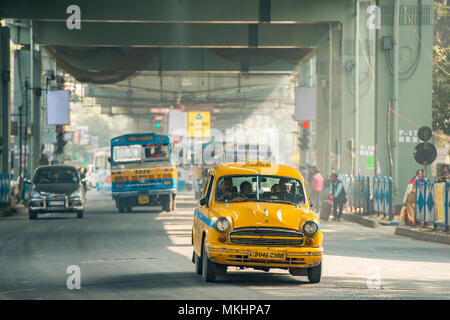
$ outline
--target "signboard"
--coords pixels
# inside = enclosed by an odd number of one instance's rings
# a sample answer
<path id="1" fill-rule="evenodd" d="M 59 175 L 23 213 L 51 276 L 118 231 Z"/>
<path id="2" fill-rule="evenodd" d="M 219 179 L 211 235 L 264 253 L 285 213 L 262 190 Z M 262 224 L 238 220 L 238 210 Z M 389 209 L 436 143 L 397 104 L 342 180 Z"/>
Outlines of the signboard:
<path id="1" fill-rule="evenodd" d="M 315 87 L 295 87 L 295 113 L 294 117 L 296 121 L 303 120 L 316 120 L 317 91 Z"/>
<path id="2" fill-rule="evenodd" d="M 188 113 L 188 137 L 210 137 L 210 129 L 211 125 L 210 116 L 210 112 L 206 111 L 192 111 Z"/>
<path id="3" fill-rule="evenodd" d="M 161 108 L 154 107 L 150 108 L 150 113 L 163 114 L 169 114 L 170 110 L 169 108 Z"/>
<path id="4" fill-rule="evenodd" d="M 52 91 L 48 91 L 47 96 L 47 125 L 66 125 L 70 124 L 70 106 L 69 102 L 70 96 L 70 92 L 67 90 L 56 90 Z"/>
<path id="5" fill-rule="evenodd" d="M 169 126 L 168 131 L 169 135 L 178 136 L 183 136 L 185 135 L 187 114 L 179 109 L 172 109 L 169 114 L 169 118 L 168 125 Z"/>

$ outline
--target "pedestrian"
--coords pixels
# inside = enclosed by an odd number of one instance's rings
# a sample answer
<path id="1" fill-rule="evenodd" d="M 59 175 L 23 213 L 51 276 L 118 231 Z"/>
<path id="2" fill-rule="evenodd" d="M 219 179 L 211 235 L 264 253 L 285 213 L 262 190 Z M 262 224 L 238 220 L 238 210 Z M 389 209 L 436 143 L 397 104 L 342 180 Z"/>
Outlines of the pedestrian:
<path id="1" fill-rule="evenodd" d="M 346 194 L 345 189 L 342 183 L 338 178 L 338 175 L 334 172 L 331 176 L 330 187 L 329 191 L 330 195 L 330 199 L 332 200 L 333 204 L 333 220 L 338 221 L 339 221 L 342 216 L 342 211 L 344 203 L 345 205 L 346 199 Z"/>
<path id="2" fill-rule="evenodd" d="M 443 182 L 450 181 L 449 165 L 445 164 L 441 169 L 441 173 L 438 178 L 439 183 L 440 182 Z"/>
<path id="3" fill-rule="evenodd" d="M 316 210 L 316 212 L 320 212 L 320 205 L 321 197 L 323 186 L 323 182 L 324 180 L 318 169 L 315 167 L 313 167 L 314 173 L 313 177 L 312 198 L 314 206 Z"/>
<path id="4" fill-rule="evenodd" d="M 403 200 L 403 204 L 401 209 L 399 218 L 400 222 L 409 225 L 416 225 L 415 216 L 415 195 L 416 189 L 415 184 L 416 178 L 419 182 L 423 182 L 424 180 L 423 170 L 420 169 L 416 171 L 416 175 L 410 180 L 405 192 Z"/>

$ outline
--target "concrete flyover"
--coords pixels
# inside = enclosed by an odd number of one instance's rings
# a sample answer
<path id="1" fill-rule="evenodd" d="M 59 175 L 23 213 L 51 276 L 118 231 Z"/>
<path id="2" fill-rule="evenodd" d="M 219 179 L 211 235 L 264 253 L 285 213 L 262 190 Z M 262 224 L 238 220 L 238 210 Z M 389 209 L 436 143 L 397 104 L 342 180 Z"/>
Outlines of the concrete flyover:
<path id="1" fill-rule="evenodd" d="M 209 0 L 191 1 L 153 1 L 135 0 L 124 5 L 117 1 L 78 1 L 80 29 L 68 29 L 67 22 L 76 11 L 68 11 L 71 1 L 58 1 L 4 0 L 0 9 L 0 15 L 5 21 L 12 43 L 22 45 L 14 47 L 15 57 L 14 79 L 19 87 L 28 76 L 29 120 L 32 124 L 28 172 L 35 167 L 41 145 L 40 95 L 42 84 L 40 58 L 44 50 L 35 50 L 36 46 L 62 49 L 72 53 L 75 48 L 105 49 L 104 54 L 87 59 L 66 58 L 77 68 L 93 74 L 95 70 L 104 71 L 124 55 L 123 51 L 142 48 L 159 50 L 155 57 L 134 71 L 154 71 L 163 78 L 164 72 L 172 71 L 184 74 L 189 71 L 208 72 L 235 72 L 243 75 L 261 72 L 285 72 L 295 78 L 298 85 L 315 85 L 318 91 L 317 119 L 314 124 L 317 133 L 311 144 L 318 146 L 315 157 L 322 172 L 328 174 L 332 168 L 350 174 L 393 176 L 395 202 L 400 204 L 406 183 L 414 172 L 416 165 L 412 155 L 415 144 L 398 138 L 408 131 L 413 136 L 418 126 L 431 125 L 431 107 L 433 20 L 433 0 L 382 0 L 378 2 L 381 18 L 377 26 L 370 25 L 373 16 L 369 2 L 351 0 L 289 1 L 270 0 L 230 1 Z M 270 59 L 263 64 L 247 59 L 249 55 L 238 51 L 247 49 L 255 51 L 273 50 Z M 314 50 L 314 58 L 307 53 L 298 55 L 293 64 L 283 57 L 283 50 Z M 2 117 L 6 126 L 10 117 L 6 102 L 9 98 L 6 86 L 2 91 L 3 106 Z M 16 110 L 25 103 L 23 94 L 13 101 Z M 10 172 L 7 157 L 3 157 L 1 172 Z M 353 155 L 347 148 L 347 142 L 354 140 L 356 148 Z M 310 80 L 298 76 L 314 69 L 314 73 Z M 11 69 L 5 60 L 1 70 L 4 75 Z M 164 80 L 161 85 L 147 88 L 164 92 Z M 3 139 L 4 150 L 10 150 L 8 139 Z M 2 47 L 2 57 L 7 57 L 9 49 Z M 255 98 L 265 99 L 265 94 L 256 92 Z M 203 101 L 197 97 L 189 96 L 196 104 Z M 217 54 L 219 49 L 229 50 L 227 54 Z M 170 102 L 160 98 L 160 105 L 166 105 Z M 84 77 L 85 82 L 94 81 L 91 77 Z M 3 39 L 9 39 L 7 33 L 2 33 Z M 241 105 L 238 98 L 233 107 Z M 112 88 L 111 98 L 116 94 Z M 102 59 L 107 54 L 111 59 Z"/>

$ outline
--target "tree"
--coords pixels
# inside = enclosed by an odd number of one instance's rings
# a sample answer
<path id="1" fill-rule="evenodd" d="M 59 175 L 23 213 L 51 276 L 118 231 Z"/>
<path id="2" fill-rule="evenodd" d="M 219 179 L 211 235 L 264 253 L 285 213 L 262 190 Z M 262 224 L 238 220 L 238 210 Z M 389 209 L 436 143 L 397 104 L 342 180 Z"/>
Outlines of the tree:
<path id="1" fill-rule="evenodd" d="M 447 4 L 447 0 L 436 0 L 434 4 L 436 12 L 436 21 L 434 33 L 434 40 L 433 51 L 434 55 L 433 60 L 433 85 L 432 102 L 433 108 L 432 112 L 433 122 L 433 130 L 442 130 L 445 135 L 450 135 L 450 105 L 449 101 L 450 91 L 449 63 L 450 53 L 450 27 L 448 21 L 449 6 Z"/>

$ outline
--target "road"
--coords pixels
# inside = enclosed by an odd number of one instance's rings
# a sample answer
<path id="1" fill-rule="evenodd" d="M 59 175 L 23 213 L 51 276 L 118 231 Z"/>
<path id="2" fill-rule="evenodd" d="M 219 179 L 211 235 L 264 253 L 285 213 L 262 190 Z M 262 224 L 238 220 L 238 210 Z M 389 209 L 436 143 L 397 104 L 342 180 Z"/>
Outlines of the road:
<path id="1" fill-rule="evenodd" d="M 450 249 L 448 245 L 418 241 L 394 235 L 394 227 L 383 227 L 372 229 L 348 222 L 323 222 L 325 255 L 322 281 L 318 284 L 310 284 L 305 277 L 292 277 L 287 271 L 274 269 L 267 273 L 262 271 L 229 269 L 228 274 L 213 283 L 203 283 L 200 276 L 196 275 L 191 260 L 192 249 L 190 242 L 194 202 L 192 194 L 185 193 L 178 195 L 177 210 L 171 213 L 161 212 L 158 207 L 148 209 L 138 208 L 131 213 L 118 213 L 107 193 L 91 190 L 88 194 L 88 203 L 84 219 L 77 219 L 72 215 L 41 215 L 38 220 L 30 220 L 23 214 L 1 218 L 0 223 L 0 299 L 404 299 L 448 299 L 450 295 Z M 68 289 L 66 280 L 73 275 L 67 272 L 69 266 L 78 266 L 80 274 L 80 289 Z"/>

